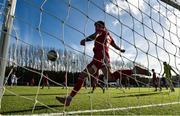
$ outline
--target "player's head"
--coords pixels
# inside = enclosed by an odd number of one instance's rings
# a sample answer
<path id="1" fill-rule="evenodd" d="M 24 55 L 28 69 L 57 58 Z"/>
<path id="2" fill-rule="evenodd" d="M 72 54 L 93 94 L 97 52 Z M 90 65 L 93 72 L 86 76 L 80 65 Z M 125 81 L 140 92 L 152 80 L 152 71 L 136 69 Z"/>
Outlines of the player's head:
<path id="1" fill-rule="evenodd" d="M 154 69 L 152 69 L 152 72 L 154 72 Z"/>
<path id="2" fill-rule="evenodd" d="M 94 23 L 94 25 L 96 29 L 96 30 L 100 30 L 105 28 L 105 23 L 102 21 L 98 21 Z"/>
<path id="3" fill-rule="evenodd" d="M 163 61 L 163 65 L 166 65 L 168 63 L 164 62 Z"/>

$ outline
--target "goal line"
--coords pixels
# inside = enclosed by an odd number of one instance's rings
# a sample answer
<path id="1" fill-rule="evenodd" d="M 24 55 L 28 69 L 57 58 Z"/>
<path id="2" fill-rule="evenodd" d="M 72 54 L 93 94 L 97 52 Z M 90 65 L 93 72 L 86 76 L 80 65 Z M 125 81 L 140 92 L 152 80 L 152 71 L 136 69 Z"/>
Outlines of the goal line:
<path id="1" fill-rule="evenodd" d="M 69 115 L 76 114 L 91 113 L 102 112 L 115 111 L 126 110 L 135 109 L 144 108 L 153 107 L 162 106 L 173 105 L 180 104 L 180 102 L 172 102 L 168 103 L 158 104 L 145 105 L 139 106 L 127 107 L 113 108 L 106 109 L 92 110 L 86 110 L 72 111 L 68 112 L 56 113 L 51 113 L 47 115 L 54 115 L 52 116 L 57 115 Z M 42 114 L 41 115 L 41 116 L 46 115 L 48 114 L 46 113 Z"/>

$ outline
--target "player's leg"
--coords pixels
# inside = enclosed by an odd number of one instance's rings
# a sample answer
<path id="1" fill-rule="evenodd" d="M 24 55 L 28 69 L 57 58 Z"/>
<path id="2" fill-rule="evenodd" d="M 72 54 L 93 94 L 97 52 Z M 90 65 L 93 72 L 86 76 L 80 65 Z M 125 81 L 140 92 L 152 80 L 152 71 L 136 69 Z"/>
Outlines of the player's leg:
<path id="1" fill-rule="evenodd" d="M 103 85 L 101 85 L 101 82 L 104 83 L 103 80 L 100 80 L 99 71 L 97 71 L 93 76 L 93 85 L 92 86 L 93 88 L 91 93 L 93 93 L 97 86 L 98 85 L 103 91 L 104 94 L 105 90 L 105 89 Z M 99 84 L 99 82 L 100 82 L 100 83 Z"/>
<path id="2" fill-rule="evenodd" d="M 111 68 L 110 66 L 103 66 L 101 69 L 103 73 L 106 78 L 106 79 L 111 80 L 113 80 L 114 79 L 112 75 Z"/>
<path id="3" fill-rule="evenodd" d="M 155 82 L 155 91 L 157 91 L 157 82 Z"/>
<path id="4" fill-rule="evenodd" d="M 158 88 L 159 86 L 160 91 L 162 91 L 161 82 L 160 78 L 157 78 Z"/>
<path id="5" fill-rule="evenodd" d="M 166 89 L 167 91 L 168 89 L 168 84 L 166 83 L 168 83 L 166 78 L 164 76 L 162 79 L 163 85 Z"/>
<path id="6" fill-rule="evenodd" d="M 168 86 L 169 88 L 167 80 L 165 78 L 164 84 L 165 82 L 164 86 L 165 85 L 166 90 L 168 90 Z"/>
<path id="7" fill-rule="evenodd" d="M 44 81 L 41 88 L 42 90 L 44 87 Z"/>
<path id="8" fill-rule="evenodd" d="M 11 79 L 11 87 L 12 87 L 14 82 L 12 78 Z"/>
<path id="9" fill-rule="evenodd" d="M 70 96 L 74 97 L 75 96 L 82 86 L 84 82 L 85 78 L 89 77 L 87 76 L 92 76 L 95 72 L 96 74 L 97 68 L 93 68 L 96 67 L 94 65 L 90 66 L 91 65 L 87 66 L 87 67 L 80 75 L 77 82 L 74 87 L 74 88 L 70 94 Z"/>
<path id="10" fill-rule="evenodd" d="M 92 80 L 93 81 L 92 84 L 92 89 L 91 93 L 93 93 L 96 88 L 97 84 L 97 80 L 98 81 L 96 77 L 93 77 Z"/>
<path id="11" fill-rule="evenodd" d="M 48 89 L 50 89 L 50 85 L 48 80 L 47 83 Z"/>
<path id="12" fill-rule="evenodd" d="M 102 79 L 101 81 L 98 75 L 100 74 L 97 75 L 96 73 L 96 77 L 98 78 L 94 79 L 93 83 L 93 87 L 92 94 L 93 92 L 97 86 L 101 88 L 103 91 L 103 93 L 105 93 L 105 89 L 103 85 L 101 83 L 105 84 L 104 83 L 104 81 Z"/>
<path id="13" fill-rule="evenodd" d="M 127 76 L 124 77 L 125 83 L 125 88 L 129 88 L 129 84 L 128 86 L 129 80 Z"/>
<path id="14" fill-rule="evenodd" d="M 91 76 L 92 84 L 92 89 L 91 93 L 93 93 L 96 88 L 98 81 L 99 72 L 97 70 L 96 73 L 95 73 Z"/>
<path id="15" fill-rule="evenodd" d="M 112 77 L 111 81 L 114 80 L 112 81 L 116 81 L 116 88 L 118 88 L 122 86 L 121 80 L 122 82 L 121 73 L 118 69 L 117 71 L 116 71 L 112 73 Z"/>
<path id="16" fill-rule="evenodd" d="M 122 80 L 122 76 L 119 76 L 119 87 L 122 88 L 123 88 Z"/>
<path id="17" fill-rule="evenodd" d="M 89 64 L 85 70 L 80 73 L 82 74 L 80 74 L 78 79 L 75 85 L 74 86 L 74 87 L 69 96 L 65 97 L 56 97 L 57 100 L 62 103 L 66 106 L 69 106 L 71 102 L 73 97 L 78 93 L 82 86 L 85 80 L 85 78 L 86 78 L 90 75 L 94 75 L 92 74 L 96 73 L 97 69 L 95 65 L 93 65 Z"/>
<path id="18" fill-rule="evenodd" d="M 105 77 L 105 87 L 108 88 L 108 80 L 110 80 L 111 76 L 107 68 L 108 67 L 104 67 L 101 69 Z"/>
<path id="19" fill-rule="evenodd" d="M 97 84 L 103 91 L 103 93 L 105 93 L 105 89 L 103 85 L 100 84 L 102 83 L 97 82 Z"/>
<path id="20" fill-rule="evenodd" d="M 172 82 L 172 78 L 170 78 L 172 77 L 168 78 L 170 88 L 173 93 L 175 91 L 174 86 Z"/>
<path id="21" fill-rule="evenodd" d="M 113 75 L 112 77 L 111 69 L 110 65 L 105 65 L 107 66 L 103 66 L 101 69 L 105 77 L 106 82 L 105 83 L 107 90 L 108 88 L 108 82 L 109 80 L 113 80 Z"/>
<path id="22" fill-rule="evenodd" d="M 157 83 L 155 79 L 153 79 L 153 84 L 155 88 L 155 90 L 153 91 L 157 91 Z"/>
<path id="23" fill-rule="evenodd" d="M 86 90 L 87 88 L 88 84 L 87 86 L 88 80 L 88 78 L 86 78 L 83 85 L 85 88 Z"/>
<path id="24" fill-rule="evenodd" d="M 127 86 L 128 89 L 130 89 L 130 77 L 132 77 L 133 71 L 134 70 L 129 70 L 131 69 L 127 70 L 129 69 L 125 70 L 122 70 L 122 77 L 125 77 L 125 82 Z"/>
<path id="25" fill-rule="evenodd" d="M 103 93 L 105 93 L 105 86 L 104 75 L 100 75 L 98 79 L 98 83 L 97 83 L 99 87 L 103 90 Z"/>
<path id="26" fill-rule="evenodd" d="M 130 80 L 128 76 L 126 77 L 128 89 L 130 89 Z"/>

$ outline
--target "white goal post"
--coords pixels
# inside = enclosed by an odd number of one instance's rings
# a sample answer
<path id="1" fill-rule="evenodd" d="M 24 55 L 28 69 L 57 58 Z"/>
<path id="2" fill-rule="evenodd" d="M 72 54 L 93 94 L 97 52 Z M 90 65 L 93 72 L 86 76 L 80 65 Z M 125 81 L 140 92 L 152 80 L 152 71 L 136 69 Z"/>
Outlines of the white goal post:
<path id="1" fill-rule="evenodd" d="M 11 31 L 13 20 L 14 15 L 16 6 L 16 0 L 8 0 L 7 3 L 7 8 L 5 8 L 5 14 L 2 30 L 0 40 L 0 103 L 3 95 L 4 88 L 3 90 L 3 87 L 5 75 L 6 66 L 7 62 L 7 56 L 9 43 L 9 39 Z"/>

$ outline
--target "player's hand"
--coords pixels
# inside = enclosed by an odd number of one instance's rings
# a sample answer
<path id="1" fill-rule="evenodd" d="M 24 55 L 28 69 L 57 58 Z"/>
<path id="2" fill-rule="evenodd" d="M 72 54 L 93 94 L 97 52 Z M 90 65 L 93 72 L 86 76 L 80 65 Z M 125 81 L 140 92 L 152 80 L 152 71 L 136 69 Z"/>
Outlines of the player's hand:
<path id="1" fill-rule="evenodd" d="M 124 53 L 126 51 L 123 49 L 121 49 L 120 52 Z"/>
<path id="2" fill-rule="evenodd" d="M 83 39 L 82 41 L 81 39 L 80 45 L 86 46 L 85 45 L 85 39 Z"/>

